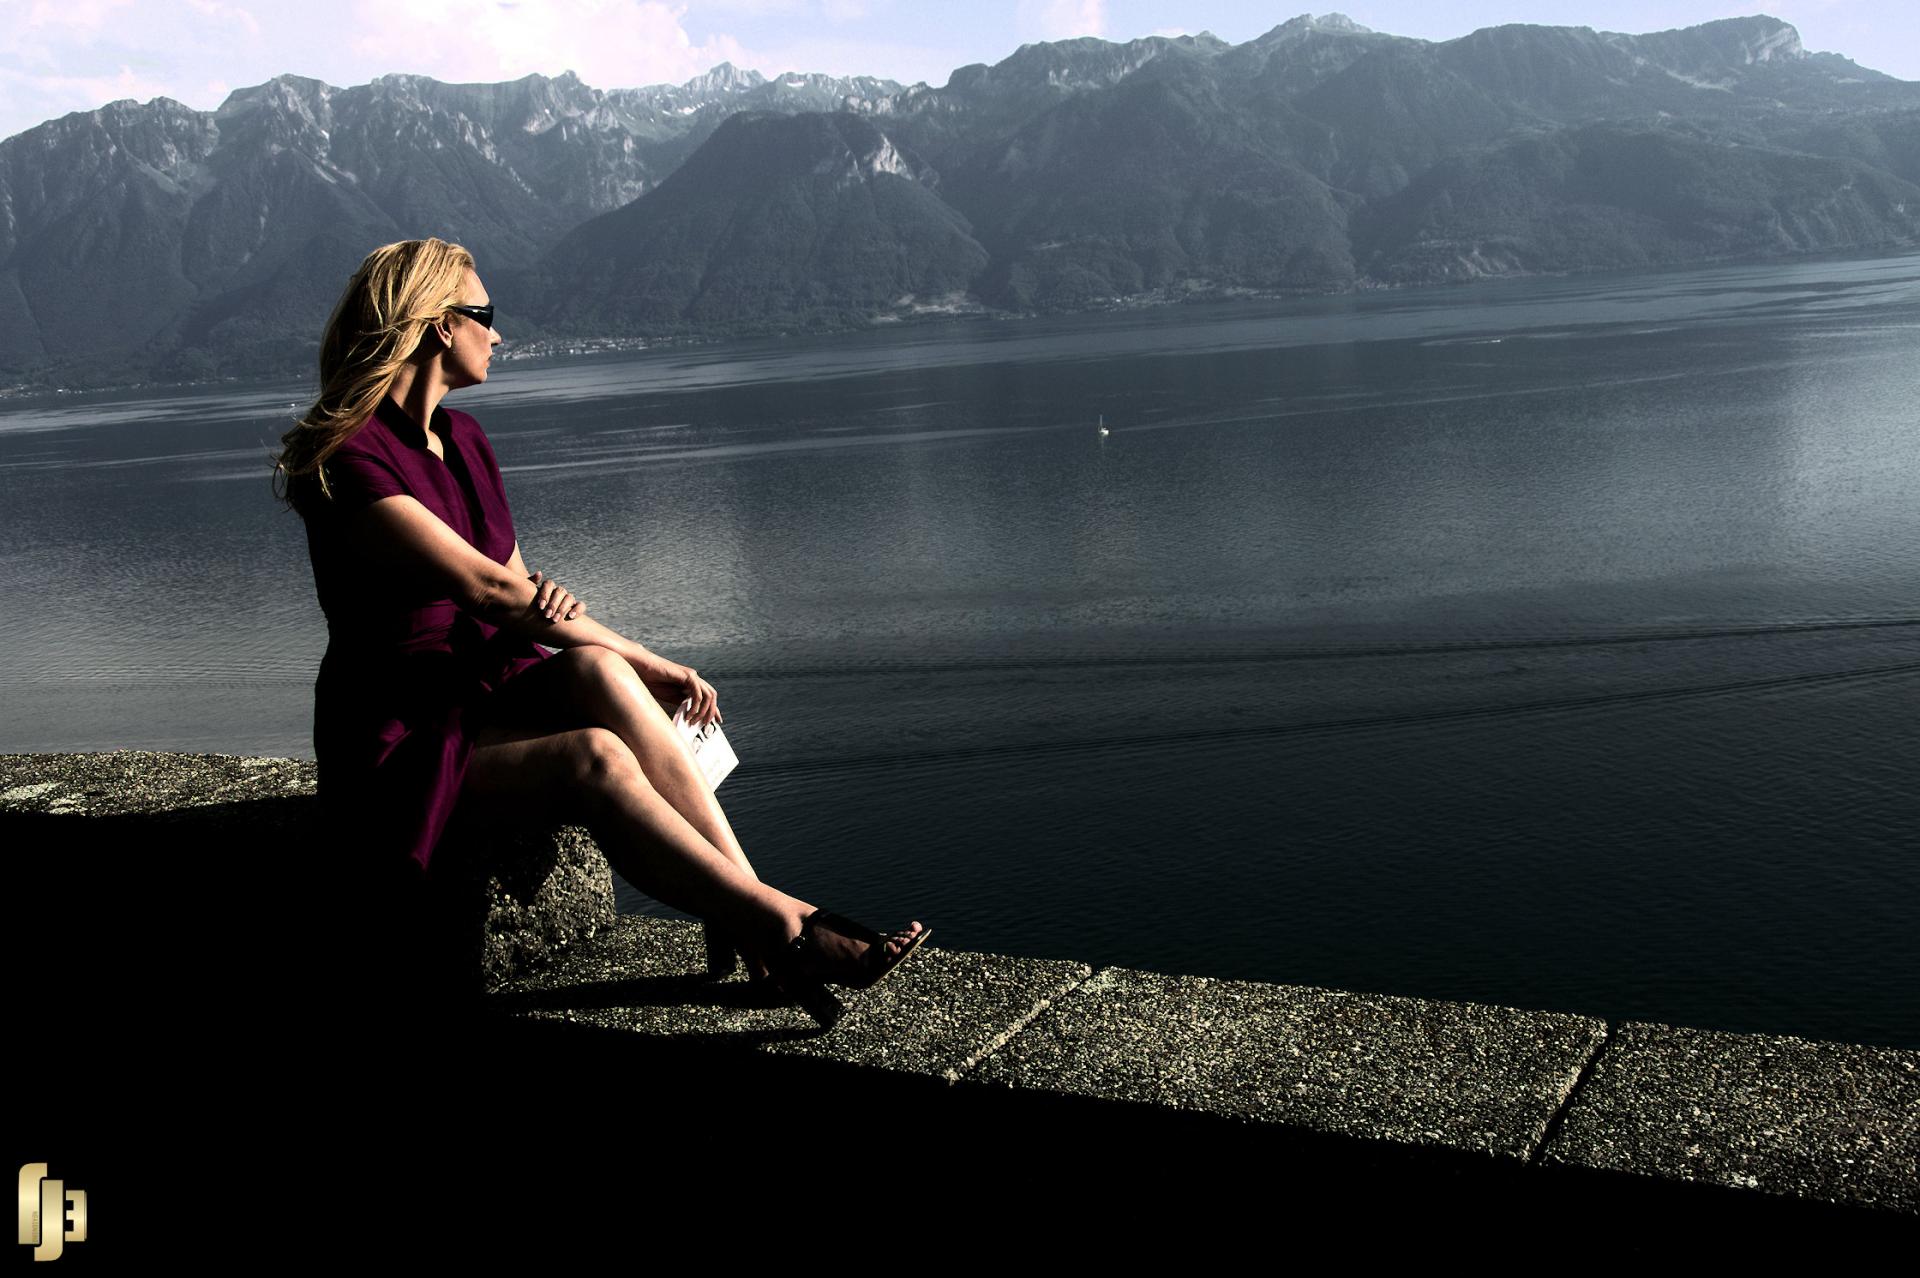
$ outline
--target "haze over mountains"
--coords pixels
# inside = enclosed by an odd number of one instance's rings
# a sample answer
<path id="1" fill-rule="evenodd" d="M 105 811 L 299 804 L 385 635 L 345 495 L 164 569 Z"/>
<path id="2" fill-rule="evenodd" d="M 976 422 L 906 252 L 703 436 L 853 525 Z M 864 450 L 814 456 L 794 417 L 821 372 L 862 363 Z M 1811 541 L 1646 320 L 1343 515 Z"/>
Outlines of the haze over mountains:
<path id="1" fill-rule="evenodd" d="M 1761 16 L 1642 36 L 1534 26 L 1500 26 L 1441 44 L 1374 33 L 1338 16 L 1298 18 L 1239 46 L 1208 36 L 1030 44 L 996 65 L 959 68 L 943 88 L 803 74 L 770 79 L 724 66 L 683 86 L 598 91 L 571 75 L 459 86 L 401 74 L 345 90 L 285 75 L 200 113 L 164 98 L 68 115 L 0 142 L 0 368 L 11 380 L 73 385 L 310 370 L 320 328 L 351 268 L 377 243 L 432 233 L 474 249 L 510 340 L 729 334 L 857 324 L 931 308 L 1042 310 L 1242 291 L 1322 290 L 1908 244 L 1920 237 L 1920 87 L 1802 47 L 1792 26 Z"/>

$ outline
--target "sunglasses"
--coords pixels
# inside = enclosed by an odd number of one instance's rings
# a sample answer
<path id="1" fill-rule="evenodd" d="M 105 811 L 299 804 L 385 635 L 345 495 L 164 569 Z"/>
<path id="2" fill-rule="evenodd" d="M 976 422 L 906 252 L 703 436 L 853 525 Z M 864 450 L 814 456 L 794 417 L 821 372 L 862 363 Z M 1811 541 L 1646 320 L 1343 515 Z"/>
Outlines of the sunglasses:
<path id="1" fill-rule="evenodd" d="M 492 328 L 496 309 L 492 303 L 484 306 L 454 305 L 447 307 L 450 311 L 470 317 L 488 329 Z"/>

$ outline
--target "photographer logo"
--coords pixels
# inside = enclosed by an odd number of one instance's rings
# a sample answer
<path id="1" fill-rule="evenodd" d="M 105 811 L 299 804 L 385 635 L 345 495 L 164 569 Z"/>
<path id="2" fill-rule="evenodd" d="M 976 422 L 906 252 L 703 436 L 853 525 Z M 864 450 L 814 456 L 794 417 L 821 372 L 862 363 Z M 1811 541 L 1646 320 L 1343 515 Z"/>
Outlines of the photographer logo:
<path id="1" fill-rule="evenodd" d="M 87 1235 L 87 1194 L 82 1190 L 66 1188 L 64 1181 L 48 1177 L 48 1163 L 27 1163 L 19 1171 L 19 1243 L 34 1247 L 33 1260 L 50 1261 L 60 1258 L 67 1243 L 85 1242 Z"/>

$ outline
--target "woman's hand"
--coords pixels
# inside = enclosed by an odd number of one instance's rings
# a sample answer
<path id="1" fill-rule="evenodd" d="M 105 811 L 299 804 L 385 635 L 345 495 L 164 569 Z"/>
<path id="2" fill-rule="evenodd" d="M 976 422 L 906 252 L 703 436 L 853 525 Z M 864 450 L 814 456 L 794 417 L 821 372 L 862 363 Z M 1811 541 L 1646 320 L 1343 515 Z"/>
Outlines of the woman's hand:
<path id="1" fill-rule="evenodd" d="M 528 578 L 536 585 L 536 594 L 533 601 L 534 610 L 544 615 L 549 621 L 568 620 L 585 615 L 584 605 L 564 587 L 544 577 L 541 572 L 536 571 Z"/>
<path id="2" fill-rule="evenodd" d="M 717 692 L 711 685 L 699 677 L 693 668 L 684 666 L 670 666 L 658 681 L 648 681 L 656 696 L 671 713 L 687 702 L 686 721 L 696 726 L 704 726 L 707 722 L 719 723 L 724 721 L 717 707 Z"/>

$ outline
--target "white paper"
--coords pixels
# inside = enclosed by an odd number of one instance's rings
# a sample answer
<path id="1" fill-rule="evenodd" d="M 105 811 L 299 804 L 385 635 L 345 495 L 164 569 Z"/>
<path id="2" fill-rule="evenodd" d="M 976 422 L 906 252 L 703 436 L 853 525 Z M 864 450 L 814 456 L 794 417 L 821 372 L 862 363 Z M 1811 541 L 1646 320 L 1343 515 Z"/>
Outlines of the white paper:
<path id="1" fill-rule="evenodd" d="M 717 790 L 723 780 L 737 765 L 739 761 L 718 723 L 711 723 L 698 727 L 688 722 L 685 716 L 689 703 L 683 703 L 674 716 L 673 723 L 682 735 L 710 786 Z"/>

